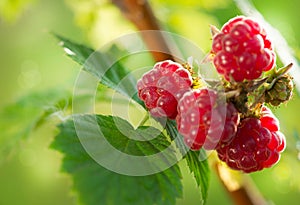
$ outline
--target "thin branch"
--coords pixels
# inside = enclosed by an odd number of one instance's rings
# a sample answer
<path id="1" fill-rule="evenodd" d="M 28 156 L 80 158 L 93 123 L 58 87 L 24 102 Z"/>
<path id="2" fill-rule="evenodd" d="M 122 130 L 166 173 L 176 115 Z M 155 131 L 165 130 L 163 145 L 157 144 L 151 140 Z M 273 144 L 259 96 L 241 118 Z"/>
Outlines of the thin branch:
<path id="1" fill-rule="evenodd" d="M 235 205 L 266 205 L 268 204 L 256 187 L 252 180 L 249 176 L 245 175 L 242 176 L 240 173 L 236 173 L 233 171 L 229 170 L 229 168 L 225 167 L 224 166 L 217 162 L 216 161 L 215 168 L 216 172 L 222 184 Z"/>
<path id="2" fill-rule="evenodd" d="M 149 4 L 147 0 L 111 0 L 113 4 L 117 6 L 125 17 L 133 23 L 139 31 L 155 30 L 159 31 L 160 27 Z M 171 54 L 171 53 L 163 36 L 160 32 L 141 32 L 142 37 L 148 48 L 150 50 L 155 61 L 160 61 L 170 59 L 174 59 Z"/>

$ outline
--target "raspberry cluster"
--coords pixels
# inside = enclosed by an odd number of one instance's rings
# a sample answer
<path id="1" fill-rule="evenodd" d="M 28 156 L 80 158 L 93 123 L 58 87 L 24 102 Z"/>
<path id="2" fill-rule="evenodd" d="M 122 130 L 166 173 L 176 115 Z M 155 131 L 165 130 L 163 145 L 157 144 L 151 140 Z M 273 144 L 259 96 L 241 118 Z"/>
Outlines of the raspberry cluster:
<path id="1" fill-rule="evenodd" d="M 223 75 L 227 81 L 232 81 L 241 82 L 244 80 L 251 80 L 259 78 L 263 71 L 267 71 L 273 68 L 275 64 L 275 55 L 272 49 L 271 41 L 269 40 L 265 31 L 258 23 L 250 18 L 248 18 L 241 16 L 232 19 L 223 26 L 220 32 L 213 36 L 212 51 L 211 51 L 215 56 L 213 62 L 219 74 Z"/>
<path id="2" fill-rule="evenodd" d="M 261 170 L 272 166 L 278 162 L 281 153 L 285 147 L 285 137 L 279 130 L 279 122 L 270 109 L 266 107 L 266 103 L 277 106 L 291 99 L 293 88 L 292 79 L 287 73 L 292 64 L 278 70 L 275 66 L 275 55 L 272 49 L 272 44 L 268 38 L 264 29 L 256 22 L 249 18 L 240 16 L 232 19 L 224 25 L 220 32 L 214 33 L 211 52 L 214 66 L 223 77 L 218 83 L 200 83 L 202 85 L 199 89 L 199 81 L 204 81 L 198 76 L 194 76 L 190 64 L 181 64 L 168 60 L 156 63 L 150 71 L 144 74 L 137 84 L 139 98 L 144 102 L 151 115 L 155 117 L 166 117 L 176 121 L 178 131 L 182 136 L 187 147 L 194 151 L 203 148 L 207 150 L 216 150 L 219 159 L 233 169 L 248 173 Z M 273 71 L 262 77 L 262 72 L 272 70 Z"/>

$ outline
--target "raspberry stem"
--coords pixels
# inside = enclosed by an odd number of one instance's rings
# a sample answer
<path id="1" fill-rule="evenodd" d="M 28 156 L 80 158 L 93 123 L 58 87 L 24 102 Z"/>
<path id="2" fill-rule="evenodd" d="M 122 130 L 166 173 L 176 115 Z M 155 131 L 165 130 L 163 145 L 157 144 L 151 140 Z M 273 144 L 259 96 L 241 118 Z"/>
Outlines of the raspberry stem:
<path id="1" fill-rule="evenodd" d="M 248 205 L 260 205 L 267 204 L 267 203 L 260 192 L 256 189 L 254 183 L 250 177 L 245 175 L 241 175 L 241 173 L 236 171 L 233 171 L 216 161 L 215 165 L 215 169 L 219 176 L 219 178 L 223 185 L 226 189 L 231 198 L 234 202 L 234 204 L 241 205 L 239 204 Z"/>

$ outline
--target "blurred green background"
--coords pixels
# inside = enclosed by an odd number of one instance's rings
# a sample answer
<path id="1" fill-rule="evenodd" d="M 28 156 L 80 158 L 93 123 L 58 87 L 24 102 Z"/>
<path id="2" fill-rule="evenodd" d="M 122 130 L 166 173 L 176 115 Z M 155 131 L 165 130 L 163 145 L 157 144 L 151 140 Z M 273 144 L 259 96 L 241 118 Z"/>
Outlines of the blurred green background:
<path id="1" fill-rule="evenodd" d="M 96 49 L 121 35 L 132 32 L 136 29 L 121 16 L 118 10 L 106 1 L 102 0 L 51 0 L 0 0 L 0 107 L 13 103 L 19 97 L 33 91 L 42 91 L 50 88 L 65 89 L 71 90 L 74 83 L 80 67 L 66 56 L 58 45 L 56 40 L 49 32 L 54 31 L 76 41 L 87 44 Z M 70 190 L 71 182 L 68 176 L 59 172 L 61 155 L 48 147 L 53 138 L 55 131 L 55 123 L 51 122 L 39 127 L 26 141 L 22 141 L 17 147 L 0 165 L 0 205 L 36 205 L 43 204 L 72 205 L 77 203 L 76 197 Z M 210 47 L 210 38 L 209 25 L 214 24 L 220 27 L 225 21 L 241 13 L 231 0 L 217 0 L 213 1 L 197 0 L 174 1 L 170 0 L 150 0 L 151 4 L 164 29 L 177 33 L 191 40 L 208 52 Z M 300 99 L 296 93 L 293 100 L 286 105 L 274 110 L 281 122 L 281 127 L 287 138 L 287 148 L 279 164 L 273 168 L 251 175 L 258 187 L 266 198 L 276 204 L 298 205 L 300 197 L 300 164 L 298 154 L 297 143 L 299 139 L 298 132 L 300 133 L 299 114 Z M 295 52 L 296 57 L 300 55 L 300 39 L 299 12 L 300 2 L 295 0 L 260 1 L 256 0 L 252 2 L 269 22 L 280 31 Z M 181 163 L 184 180 L 184 195 L 183 199 L 178 200 L 178 204 L 200 204 L 200 194 L 192 177 L 186 168 L 184 163 Z M 230 200 L 214 173 L 212 174 L 207 205 L 222 204 L 230 204 Z"/>

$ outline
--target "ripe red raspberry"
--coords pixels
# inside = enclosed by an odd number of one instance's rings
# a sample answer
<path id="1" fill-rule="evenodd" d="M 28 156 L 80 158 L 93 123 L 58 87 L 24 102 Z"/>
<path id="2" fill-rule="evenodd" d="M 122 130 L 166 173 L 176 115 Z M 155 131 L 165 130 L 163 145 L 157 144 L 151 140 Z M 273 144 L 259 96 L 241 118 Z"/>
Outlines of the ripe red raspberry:
<path id="1" fill-rule="evenodd" d="M 229 21 L 222 27 L 221 32 L 217 34 L 213 37 L 212 48 L 212 52 L 215 56 L 213 62 L 219 74 L 223 75 L 227 81 L 231 81 L 232 79 L 237 82 L 240 82 L 244 80 L 253 80 L 259 78 L 263 71 L 267 71 L 274 67 L 275 61 L 275 54 L 272 50 L 272 45 L 266 34 L 265 30 L 255 21 L 249 18 L 241 16 L 237 16 Z"/>
<path id="2" fill-rule="evenodd" d="M 283 134 L 279 131 L 279 121 L 272 113 L 267 107 L 263 107 L 260 119 L 253 117 L 246 118 L 242 120 L 240 124 L 236 135 L 229 145 L 225 146 L 220 146 L 217 150 L 219 158 L 223 161 L 227 163 L 227 165 L 233 169 L 241 170 L 247 173 L 262 170 L 263 168 L 267 168 L 277 163 L 280 157 L 280 152 L 284 151 L 285 145 L 285 138 Z"/>
<path id="3" fill-rule="evenodd" d="M 179 133 L 183 135 L 185 143 L 192 150 L 198 150 L 203 147 L 208 150 L 213 149 L 221 144 L 227 144 L 235 135 L 239 121 L 239 115 L 233 104 L 219 101 L 218 98 L 217 92 L 211 89 L 203 88 L 204 89 L 194 90 L 186 93 L 178 103 L 178 114 L 176 119 Z"/>
<path id="4" fill-rule="evenodd" d="M 237 131 L 238 125 L 240 121 L 240 117 L 238 112 L 234 105 L 233 104 L 229 102 L 228 104 L 227 102 L 226 113 L 226 119 L 222 134 L 219 142 L 217 148 L 223 145 L 224 146 L 228 145 L 235 136 Z M 225 111 L 223 110 L 222 110 L 223 112 Z"/>
<path id="5" fill-rule="evenodd" d="M 191 89 L 192 83 L 192 78 L 190 73 L 183 66 L 178 63 L 174 62 L 170 60 L 165 61 L 159 62 L 154 65 L 153 69 L 143 75 L 141 79 L 137 83 L 138 95 L 140 99 L 144 101 L 145 105 L 149 110 L 152 115 L 156 117 L 168 117 L 174 120 L 177 114 L 177 102 L 182 96 L 186 92 Z"/>

